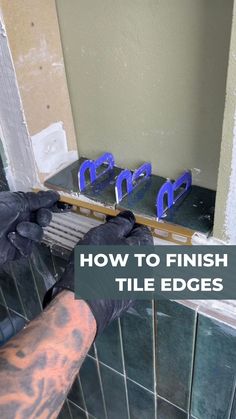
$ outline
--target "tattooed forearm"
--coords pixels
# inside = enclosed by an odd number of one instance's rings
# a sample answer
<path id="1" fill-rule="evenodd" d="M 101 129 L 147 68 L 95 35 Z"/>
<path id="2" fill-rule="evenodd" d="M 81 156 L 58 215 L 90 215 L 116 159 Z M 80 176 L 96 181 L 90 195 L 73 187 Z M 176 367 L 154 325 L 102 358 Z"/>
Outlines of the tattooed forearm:
<path id="1" fill-rule="evenodd" d="M 69 390 L 94 338 L 96 330 L 96 323 L 87 304 L 79 300 L 75 300 L 72 292 L 63 292 L 57 296 L 47 309 L 36 319 L 29 324 L 26 328 L 0 350 L 0 419 L 56 418 Z"/>

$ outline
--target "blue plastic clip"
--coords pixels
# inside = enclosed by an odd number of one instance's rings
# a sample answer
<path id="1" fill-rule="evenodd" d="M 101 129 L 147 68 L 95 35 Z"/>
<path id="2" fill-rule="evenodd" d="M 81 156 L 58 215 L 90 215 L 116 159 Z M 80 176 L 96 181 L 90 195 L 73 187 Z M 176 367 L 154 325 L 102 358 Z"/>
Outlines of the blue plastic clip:
<path id="1" fill-rule="evenodd" d="M 105 153 L 96 160 L 87 160 L 82 163 L 79 169 L 78 174 L 78 180 L 79 190 L 82 191 L 85 189 L 86 185 L 85 173 L 88 171 L 90 178 L 90 184 L 110 170 L 112 170 L 115 164 L 114 158 L 112 154 L 110 153 Z M 101 173 L 97 174 L 97 169 L 103 165 L 103 164 L 107 164 L 107 166 Z"/>
<path id="2" fill-rule="evenodd" d="M 172 183 L 170 180 L 167 180 L 162 186 L 158 192 L 156 202 L 157 214 L 157 218 L 160 219 L 163 215 L 165 211 L 175 204 L 178 199 L 189 190 L 192 184 L 192 178 L 191 171 L 185 171 L 176 181 Z M 168 207 L 164 208 L 164 198 L 166 194 L 167 196 L 167 206 Z M 176 196 L 174 192 L 178 191 L 183 185 L 184 187 Z"/>
<path id="3" fill-rule="evenodd" d="M 116 180 L 115 191 L 116 199 L 116 203 L 119 203 L 125 195 L 130 194 L 140 181 L 145 179 L 151 176 L 152 168 L 151 163 L 146 162 L 137 169 L 135 170 L 133 174 L 130 170 L 126 169 L 121 172 L 118 176 Z M 125 191 L 123 194 L 122 189 L 123 182 L 125 182 L 125 187 L 126 185 Z"/>

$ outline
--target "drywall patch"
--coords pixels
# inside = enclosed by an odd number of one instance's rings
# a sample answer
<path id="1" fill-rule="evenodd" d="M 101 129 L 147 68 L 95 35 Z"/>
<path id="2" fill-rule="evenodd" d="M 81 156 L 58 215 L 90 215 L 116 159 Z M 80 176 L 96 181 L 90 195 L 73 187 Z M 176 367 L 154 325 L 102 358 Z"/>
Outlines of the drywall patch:
<path id="1" fill-rule="evenodd" d="M 34 155 L 37 166 L 40 173 L 48 174 L 54 172 L 58 170 L 65 164 L 70 163 L 74 161 L 78 158 L 77 151 L 72 151 L 68 152 L 66 132 L 65 131 L 62 122 L 57 122 L 52 124 L 48 127 L 40 132 L 31 137 Z"/>
<path id="2" fill-rule="evenodd" d="M 229 185 L 229 189 L 226 206 L 225 223 L 225 230 L 230 244 L 236 244 L 236 222 L 235 224 L 236 216 L 236 111 L 235 109 L 234 119 L 233 142 L 232 153 L 231 168 L 231 172 Z"/>

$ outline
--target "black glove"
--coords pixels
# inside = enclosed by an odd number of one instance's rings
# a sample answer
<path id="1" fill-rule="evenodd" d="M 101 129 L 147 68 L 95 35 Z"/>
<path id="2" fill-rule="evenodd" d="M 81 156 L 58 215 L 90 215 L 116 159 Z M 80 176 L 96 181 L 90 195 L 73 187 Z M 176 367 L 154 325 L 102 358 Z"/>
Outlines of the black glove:
<path id="1" fill-rule="evenodd" d="M 59 193 L 52 191 L 42 191 L 37 193 L 29 192 L 30 193 L 16 192 L 0 192 L 0 264 L 16 259 L 21 256 L 28 256 L 31 252 L 33 242 L 41 242 L 43 235 L 43 227 L 46 227 L 50 222 L 52 217 L 51 210 L 60 211 L 60 205 L 59 208 L 56 204 L 59 198 Z"/>
<path id="2" fill-rule="evenodd" d="M 77 245 L 117 245 L 121 244 L 130 245 L 153 245 L 153 240 L 152 235 L 147 227 L 135 224 L 135 218 L 132 212 L 126 211 L 113 218 L 109 218 L 107 222 L 104 224 L 94 228 L 87 232 L 82 240 Z M 89 300 L 87 302 L 93 314 L 97 324 L 97 334 L 100 334 L 106 326 L 116 319 L 133 304 L 133 300 Z M 46 293 L 43 304 L 44 308 L 60 291 L 66 290 L 64 289 L 74 292 L 74 257 L 72 257 L 66 268 L 60 280 Z"/>

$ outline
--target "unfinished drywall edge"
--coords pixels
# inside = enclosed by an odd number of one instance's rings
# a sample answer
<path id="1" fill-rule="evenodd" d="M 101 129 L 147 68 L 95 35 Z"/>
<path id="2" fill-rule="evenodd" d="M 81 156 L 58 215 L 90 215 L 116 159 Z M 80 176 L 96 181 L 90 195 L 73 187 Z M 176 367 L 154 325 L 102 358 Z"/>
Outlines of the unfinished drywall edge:
<path id="1" fill-rule="evenodd" d="M 0 60 L 1 64 L 0 79 L 0 90 L 1 94 L 0 113 L 0 124 L 3 139 L 1 138 L 7 163 L 6 166 L 6 174 L 8 183 L 11 190 L 27 190 L 33 187 L 37 182 L 36 168 L 28 131 L 19 91 L 14 67 L 5 27 L 2 15 L 0 10 Z"/>
<path id="2" fill-rule="evenodd" d="M 234 195 L 236 178 L 236 150 L 235 152 L 236 142 L 235 113 L 236 107 L 236 1 L 234 1 L 233 18 L 231 32 L 231 38 L 229 55 L 228 72 L 226 90 L 226 96 L 224 116 L 222 135 L 222 139 L 218 177 L 216 201 L 214 228 L 213 234 L 215 237 L 225 241 L 230 244 L 236 244 L 236 225 L 235 221 L 236 217 L 236 193 Z"/>
<path id="3" fill-rule="evenodd" d="M 22 0 L 18 1 L 0 0 L 0 6 L 4 18 L 15 69 L 22 101 L 30 135 L 34 135 L 40 132 L 54 122 L 59 121 L 63 121 L 67 138 L 67 145 L 69 150 L 77 150 L 77 146 L 65 71 L 59 29 L 55 4 L 55 0 Z"/>
<path id="4" fill-rule="evenodd" d="M 231 173 L 229 183 L 228 197 L 227 197 L 225 217 L 225 229 L 226 235 L 229 240 L 230 244 L 236 244 L 236 112 L 235 110 L 234 119 L 233 141 L 232 152 L 231 169 Z"/>

